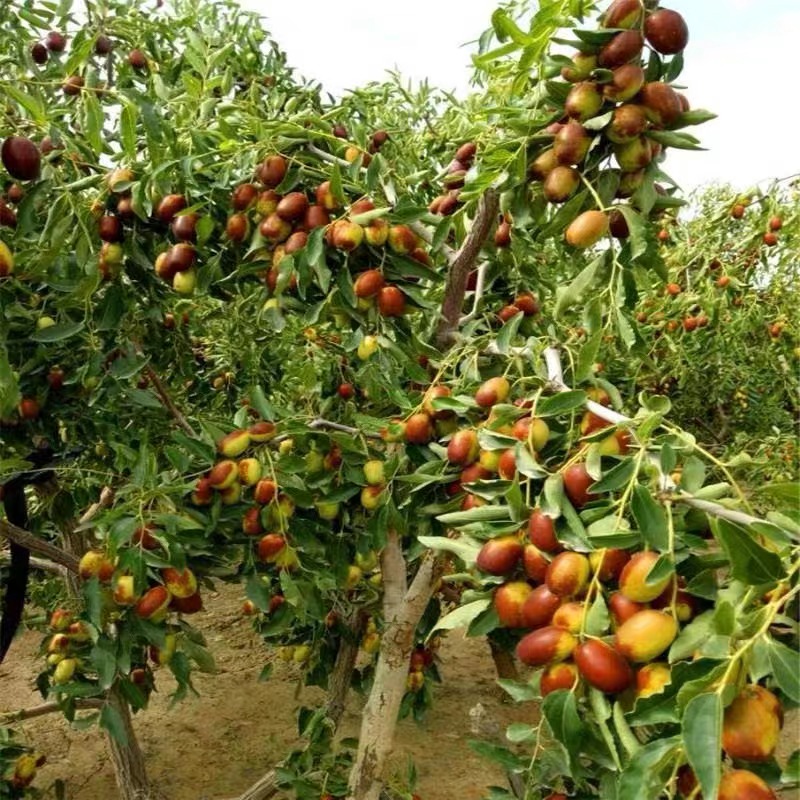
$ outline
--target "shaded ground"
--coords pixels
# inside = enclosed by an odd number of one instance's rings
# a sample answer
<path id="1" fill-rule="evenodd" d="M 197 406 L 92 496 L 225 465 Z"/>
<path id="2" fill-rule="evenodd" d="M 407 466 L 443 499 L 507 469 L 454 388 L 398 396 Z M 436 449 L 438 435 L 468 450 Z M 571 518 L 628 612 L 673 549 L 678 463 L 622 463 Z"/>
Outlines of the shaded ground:
<path id="1" fill-rule="evenodd" d="M 271 680 L 258 684 L 257 677 L 270 654 L 239 612 L 242 598 L 240 589 L 224 586 L 218 596 L 207 598 L 208 611 L 194 618 L 205 634 L 221 672 L 213 676 L 198 675 L 195 682 L 201 697 L 189 699 L 169 709 L 168 686 L 152 699 L 150 708 L 135 718 L 135 726 L 146 756 L 150 774 L 170 800 L 214 800 L 235 796 L 282 758 L 296 741 L 295 710 L 299 704 L 295 669 L 277 660 Z M 418 774 L 417 792 L 425 800 L 479 800 L 488 785 L 505 785 L 502 773 L 472 752 L 467 743 L 470 738 L 500 739 L 506 726 L 513 721 L 533 721 L 535 708 L 503 704 L 494 685 L 494 670 L 485 641 L 466 640 L 458 633 L 450 635 L 440 651 L 443 685 L 436 689 L 436 706 L 422 725 L 406 720 L 400 724 L 396 760 L 398 770 L 404 773 L 409 757 L 413 758 Z M 67 800 L 97 800 L 115 797 L 114 779 L 101 734 L 94 728 L 84 732 L 74 730 L 57 714 L 18 726 L 49 759 L 36 784 L 43 788 L 59 777 L 67 782 Z M 15 710 L 42 702 L 31 683 L 42 666 L 36 652 L 41 636 L 30 631 L 16 641 L 7 662 L 0 666 L 0 711 Z M 352 692 L 344 721 L 344 734 L 356 734 L 360 720 L 360 698 Z M 483 707 L 476 735 L 476 715 L 469 714 L 479 701 Z M 311 690 L 303 696 L 306 705 L 322 695 Z"/>

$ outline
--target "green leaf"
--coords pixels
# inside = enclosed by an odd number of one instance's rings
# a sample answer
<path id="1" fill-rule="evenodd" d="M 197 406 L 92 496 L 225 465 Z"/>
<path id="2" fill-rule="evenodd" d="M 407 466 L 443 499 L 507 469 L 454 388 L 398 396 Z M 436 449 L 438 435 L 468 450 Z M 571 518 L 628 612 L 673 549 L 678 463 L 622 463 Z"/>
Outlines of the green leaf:
<path id="1" fill-rule="evenodd" d="M 631 252 L 631 258 L 635 260 L 647 251 L 647 225 L 643 216 L 635 211 L 630 205 L 623 204 L 616 207 L 622 214 L 628 227 Z"/>
<path id="2" fill-rule="evenodd" d="M 575 694 L 567 690 L 558 690 L 547 695 L 542 704 L 542 711 L 554 736 L 565 748 L 573 760 L 577 759 L 581 751 L 581 746 L 586 732 L 586 728 L 578 712 Z"/>
<path id="3" fill-rule="evenodd" d="M 458 526 L 478 522 L 511 520 L 510 511 L 507 507 L 499 506 L 482 506 L 465 511 L 451 512 L 437 516 L 438 520 L 446 525 Z"/>
<path id="4" fill-rule="evenodd" d="M 136 124 L 138 116 L 138 110 L 135 104 L 129 101 L 125 101 L 120 116 L 120 142 L 122 146 L 123 152 L 129 159 L 135 158 L 137 151 L 137 147 Z"/>
<path id="5" fill-rule="evenodd" d="M 531 684 L 509 679 L 499 679 L 495 682 L 516 702 L 529 702 L 538 699 L 539 695 Z"/>
<path id="6" fill-rule="evenodd" d="M 492 602 L 490 598 L 477 600 L 459 607 L 439 620 L 433 630 L 451 630 L 469 625 L 477 616 L 489 608 Z"/>
<path id="7" fill-rule="evenodd" d="M 687 758 L 699 781 L 704 797 L 716 797 L 721 777 L 721 762 L 720 757 L 723 714 L 722 697 L 715 692 L 708 692 L 696 696 L 687 704 L 682 721 L 682 739 Z"/>
<path id="8" fill-rule="evenodd" d="M 768 656 L 775 680 L 780 689 L 796 704 L 800 704 L 800 669 L 798 669 L 798 653 L 777 640 L 769 638 L 768 643 Z"/>
<path id="9" fill-rule="evenodd" d="M 664 130 L 660 131 L 656 130 L 650 130 L 647 134 L 649 137 L 665 146 L 680 149 L 698 151 L 702 151 L 706 149 L 701 146 L 696 138 L 688 134 Z"/>
<path id="10" fill-rule="evenodd" d="M 496 349 L 500 355 L 508 355 L 512 342 L 517 333 L 521 323 L 525 318 L 521 311 L 504 324 L 495 340 Z"/>
<path id="11" fill-rule="evenodd" d="M 568 413 L 585 405 L 587 397 L 585 392 L 578 390 L 573 390 L 560 393 L 556 395 L 542 399 L 536 404 L 536 417 L 546 417 L 559 416 Z"/>
<path id="12" fill-rule="evenodd" d="M 667 519 L 663 509 L 652 496 L 649 490 L 641 485 L 637 485 L 633 491 L 631 502 L 631 510 L 643 538 L 651 549 L 661 552 L 667 551 L 669 547 L 669 535 Z"/>
<path id="13" fill-rule="evenodd" d="M 602 636 L 610 629 L 610 615 L 602 593 L 599 593 L 593 602 L 586 619 L 586 633 L 591 636 Z"/>
<path id="14" fill-rule="evenodd" d="M 513 723 L 506 729 L 506 738 L 511 742 L 516 744 L 535 741 L 537 734 L 537 728 L 526 723 Z"/>
<path id="15" fill-rule="evenodd" d="M 60 341 L 71 337 L 83 330 L 85 322 L 79 322 L 58 324 L 50 327 L 35 331 L 30 338 L 35 341 L 45 343 Z"/>
<path id="16" fill-rule="evenodd" d="M 673 763 L 679 752 L 680 742 L 676 737 L 656 739 L 643 747 L 633 756 L 620 777 L 618 787 L 617 800 L 656 800 L 660 797 L 671 775 Z"/>
<path id="17" fill-rule="evenodd" d="M 583 269 L 576 277 L 568 287 L 558 287 L 556 295 L 556 304 L 553 314 L 558 319 L 569 308 L 578 304 L 589 287 L 594 281 L 599 268 L 603 264 L 604 256 L 594 260 Z"/>
<path id="18" fill-rule="evenodd" d="M 101 639 L 92 649 L 90 656 L 91 663 L 97 672 L 100 686 L 105 690 L 109 688 L 113 683 L 116 672 L 116 658 L 113 649 L 113 645 L 107 640 Z"/>
<path id="19" fill-rule="evenodd" d="M 631 458 L 627 458 L 606 472 L 600 480 L 593 484 L 590 490 L 593 493 L 600 494 L 617 490 L 627 485 L 631 480 L 635 478 L 637 463 L 635 459 Z"/>
<path id="20" fill-rule="evenodd" d="M 498 8 L 493 13 L 491 19 L 492 26 L 499 42 L 504 42 L 509 39 L 518 45 L 523 46 L 529 45 L 533 42 L 532 38 L 521 30 L 511 18 L 505 10 Z"/>
<path id="21" fill-rule="evenodd" d="M 786 573 L 779 555 L 766 549 L 756 542 L 747 530 L 727 520 L 716 518 L 711 523 L 715 536 L 723 548 L 731 564 L 731 577 L 749 585 L 756 585 L 772 583 L 784 579 Z"/>

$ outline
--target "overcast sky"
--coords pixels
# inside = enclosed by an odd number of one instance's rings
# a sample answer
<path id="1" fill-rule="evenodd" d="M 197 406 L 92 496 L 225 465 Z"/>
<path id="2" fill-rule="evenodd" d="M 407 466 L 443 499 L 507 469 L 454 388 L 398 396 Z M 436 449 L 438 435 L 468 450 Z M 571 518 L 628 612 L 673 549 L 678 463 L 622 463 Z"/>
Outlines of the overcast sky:
<path id="1" fill-rule="evenodd" d="M 710 181 L 730 182 L 744 189 L 753 182 L 800 173 L 800 147 L 797 143 L 800 115 L 796 79 L 800 26 L 800 0 L 669 0 L 662 5 L 682 12 L 692 31 L 683 77 L 692 106 L 713 109 L 720 117 L 697 130 L 710 153 L 680 153 L 672 151 L 665 167 L 686 190 Z M 433 85 L 465 92 L 470 74 L 470 55 L 476 48 L 470 44 L 488 25 L 495 0 L 403 0 L 395 7 L 379 0 L 306 0 L 302 3 L 271 0 L 241 0 L 242 5 L 265 16 L 267 27 L 287 54 L 291 63 L 302 75 L 319 80 L 333 94 L 383 76 L 385 69 L 397 69 L 410 79 L 428 78 Z"/>

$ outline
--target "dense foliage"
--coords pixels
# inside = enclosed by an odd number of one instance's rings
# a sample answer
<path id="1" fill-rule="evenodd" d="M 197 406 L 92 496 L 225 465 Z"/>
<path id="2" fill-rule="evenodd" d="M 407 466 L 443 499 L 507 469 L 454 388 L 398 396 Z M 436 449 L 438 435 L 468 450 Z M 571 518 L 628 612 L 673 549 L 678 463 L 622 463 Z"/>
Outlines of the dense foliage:
<path id="1" fill-rule="evenodd" d="M 436 644 L 443 631 L 464 627 L 537 669 L 530 680 L 501 683 L 516 700 L 542 699 L 542 721 L 509 729 L 510 748 L 475 743 L 509 769 L 509 784 L 491 797 L 669 797 L 715 795 L 733 781 L 797 782 L 795 756 L 785 770 L 774 761 L 778 710 L 800 703 L 797 673 L 797 456 L 791 430 L 797 410 L 797 186 L 778 184 L 744 197 L 714 187 L 685 205 L 664 164 L 671 148 L 699 148 L 688 127 L 711 118 L 670 87 L 681 74 L 684 40 L 680 24 L 638 0 L 617 0 L 598 18 L 590 2 L 550 0 L 533 15 L 517 4 L 496 11 L 475 55 L 476 92 L 463 103 L 427 87 L 372 83 L 336 102 L 296 76 L 256 19 L 230 4 L 176 1 L 169 10 L 90 3 L 88 22 L 70 15 L 70 5 L 7 3 L 0 12 L 0 85 L 5 103 L 0 242 L 0 477 L 7 486 L 28 475 L 29 530 L 60 548 L 79 581 L 38 585 L 35 597 L 51 611 L 38 687 L 70 717 L 95 718 L 118 741 L 126 741 L 126 709 L 143 710 L 163 668 L 171 670 L 184 697 L 195 669 L 214 671 L 213 656 L 191 621 L 215 579 L 243 583 L 244 609 L 266 640 L 303 668 L 304 681 L 328 687 L 353 643 L 369 656 L 351 681 L 369 697 L 359 751 L 332 748 L 330 708 L 302 711 L 299 728 L 310 744 L 285 761 L 279 781 L 298 795 L 374 797 L 383 763 L 364 754 L 390 740 L 396 714 L 369 714 L 379 694 L 397 712 L 421 715 L 435 700 Z M 0 751 L 0 797 L 23 796 L 37 760 L 4 735 Z M 49 451 L 47 482 L 36 481 L 35 454 Z M 574 59 L 550 51 L 553 40 L 579 49 Z"/>

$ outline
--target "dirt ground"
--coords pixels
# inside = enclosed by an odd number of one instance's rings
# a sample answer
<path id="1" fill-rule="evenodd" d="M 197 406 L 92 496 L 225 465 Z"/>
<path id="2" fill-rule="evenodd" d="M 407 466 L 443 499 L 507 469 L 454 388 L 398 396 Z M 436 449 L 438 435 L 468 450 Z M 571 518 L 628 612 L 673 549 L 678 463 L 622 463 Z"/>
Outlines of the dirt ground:
<path id="1" fill-rule="evenodd" d="M 237 587 L 222 587 L 218 597 L 207 597 L 207 610 L 193 619 L 206 636 L 219 668 L 218 675 L 196 675 L 195 683 L 201 697 L 188 699 L 170 708 L 168 678 L 159 676 L 162 691 L 152 698 L 150 708 L 133 719 L 152 778 L 170 800 L 219 800 L 237 795 L 285 755 L 296 741 L 295 711 L 304 699 L 307 706 L 323 696 L 317 689 L 297 697 L 297 669 L 276 659 L 271 680 L 259 684 L 257 677 L 271 654 L 239 612 L 243 596 Z M 414 761 L 418 774 L 417 793 L 425 800 L 479 800 L 489 785 L 506 785 L 502 772 L 472 752 L 467 741 L 472 738 L 501 741 L 506 726 L 515 721 L 534 721 L 537 709 L 503 702 L 494 682 L 494 668 L 484 640 L 467 640 L 458 632 L 449 635 L 440 651 L 443 684 L 436 689 L 436 705 L 422 725 L 408 719 L 400 723 L 395 761 L 399 772 L 405 774 L 409 757 Z M 115 797 L 113 773 L 99 730 L 75 731 L 60 716 L 55 714 L 17 726 L 48 759 L 35 784 L 44 789 L 59 777 L 67 782 L 67 800 L 104 800 Z M 32 683 L 42 664 L 36 653 L 41 635 L 29 631 L 16 640 L 8 658 L 0 668 L 0 713 L 40 704 L 41 700 Z M 360 697 L 352 692 L 343 725 L 345 735 L 355 735 L 360 723 Z M 483 708 L 469 714 L 479 701 Z"/>

